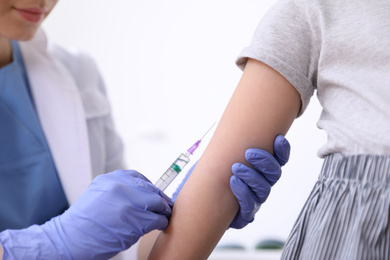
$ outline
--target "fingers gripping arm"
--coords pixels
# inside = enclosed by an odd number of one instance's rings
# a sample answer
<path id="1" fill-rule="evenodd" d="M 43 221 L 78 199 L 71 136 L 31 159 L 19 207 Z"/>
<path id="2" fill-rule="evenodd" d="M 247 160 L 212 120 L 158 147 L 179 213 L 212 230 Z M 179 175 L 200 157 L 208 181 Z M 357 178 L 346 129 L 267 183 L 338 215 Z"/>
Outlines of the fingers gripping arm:
<path id="1" fill-rule="evenodd" d="M 259 147 L 273 154 L 273 143 L 277 134 L 285 134 L 298 113 L 301 105 L 299 94 L 289 82 L 277 72 L 261 62 L 250 60 L 236 89 L 209 144 L 190 178 L 178 197 L 167 229 L 158 238 L 149 258 L 154 259 L 206 259 L 212 251 L 236 214 L 239 207 L 237 200 L 230 189 L 229 182 L 231 175 L 231 165 L 237 162 L 248 164 L 244 158 L 245 150 L 252 147 Z"/>

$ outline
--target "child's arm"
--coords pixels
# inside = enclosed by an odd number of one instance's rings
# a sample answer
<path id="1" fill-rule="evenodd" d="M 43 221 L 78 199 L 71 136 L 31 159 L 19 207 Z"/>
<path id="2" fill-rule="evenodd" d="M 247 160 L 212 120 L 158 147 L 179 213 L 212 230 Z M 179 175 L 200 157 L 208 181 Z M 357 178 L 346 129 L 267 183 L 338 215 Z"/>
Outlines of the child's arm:
<path id="1" fill-rule="evenodd" d="M 273 153 L 273 141 L 278 134 L 285 134 L 300 110 L 301 102 L 299 93 L 284 77 L 268 66 L 258 61 L 249 60 L 237 88 L 230 101 L 216 130 L 214 135 L 190 178 L 183 188 L 176 201 L 168 228 L 160 234 L 150 255 L 149 259 L 207 259 L 231 222 L 238 210 L 238 203 L 229 186 L 229 180 L 231 176 L 231 165 L 236 162 L 247 163 L 244 157 L 245 150 L 252 147 L 257 147 Z"/>

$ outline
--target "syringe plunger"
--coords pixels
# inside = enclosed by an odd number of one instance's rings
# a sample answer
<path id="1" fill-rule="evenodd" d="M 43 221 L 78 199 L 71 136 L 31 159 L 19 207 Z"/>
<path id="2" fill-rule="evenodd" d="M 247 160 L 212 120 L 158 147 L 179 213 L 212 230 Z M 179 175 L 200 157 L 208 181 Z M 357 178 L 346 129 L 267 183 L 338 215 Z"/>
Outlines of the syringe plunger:
<path id="1" fill-rule="evenodd" d="M 171 165 L 155 184 L 156 187 L 163 191 L 164 191 L 183 169 L 188 163 L 190 160 L 191 153 L 187 152 L 179 155 L 179 156 Z"/>

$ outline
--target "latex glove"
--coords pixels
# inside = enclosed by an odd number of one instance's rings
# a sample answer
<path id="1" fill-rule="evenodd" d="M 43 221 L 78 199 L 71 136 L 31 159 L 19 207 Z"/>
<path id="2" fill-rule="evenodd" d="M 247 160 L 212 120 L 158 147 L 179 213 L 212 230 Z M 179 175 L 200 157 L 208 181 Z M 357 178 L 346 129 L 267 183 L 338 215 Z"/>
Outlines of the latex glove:
<path id="1" fill-rule="evenodd" d="M 143 235 L 155 229 L 166 229 L 171 212 L 172 201 L 141 174 L 132 170 L 121 170 L 96 177 L 79 199 L 65 212 L 42 225 L 36 225 L 20 230 L 7 230 L 0 233 L 0 242 L 4 251 L 3 260 L 12 259 L 107 259 L 128 248 L 132 245 Z"/>
<path id="2" fill-rule="evenodd" d="M 290 150 L 290 146 L 287 140 L 281 135 L 276 137 L 274 144 L 274 149 L 275 155 L 273 156 L 264 150 L 251 148 L 246 151 L 245 156 L 249 163 L 251 163 L 254 169 L 251 168 L 239 163 L 234 164 L 232 167 L 233 175 L 230 180 L 231 190 L 237 198 L 240 206 L 240 209 L 230 225 L 230 227 L 238 229 L 242 228 L 253 221 L 256 213 L 267 198 L 273 185 L 277 182 L 281 175 L 281 166 L 285 165 L 289 158 Z M 197 163 L 196 162 L 188 172 L 185 177 L 172 196 L 172 200 L 175 201 L 185 183 L 191 174 Z"/>
<path id="3" fill-rule="evenodd" d="M 243 164 L 237 163 L 232 166 L 233 175 L 230 180 L 230 184 L 232 191 L 239 201 L 240 209 L 229 227 L 240 229 L 253 221 L 256 213 L 260 207 L 266 200 L 271 190 L 271 188 L 279 179 L 281 175 L 281 166 L 285 165 L 289 158 L 290 150 L 290 146 L 287 140 L 281 134 L 275 138 L 274 145 L 275 156 L 273 156 L 264 150 L 253 148 L 247 150 L 245 154 L 246 160 L 255 168 L 251 168 Z"/>

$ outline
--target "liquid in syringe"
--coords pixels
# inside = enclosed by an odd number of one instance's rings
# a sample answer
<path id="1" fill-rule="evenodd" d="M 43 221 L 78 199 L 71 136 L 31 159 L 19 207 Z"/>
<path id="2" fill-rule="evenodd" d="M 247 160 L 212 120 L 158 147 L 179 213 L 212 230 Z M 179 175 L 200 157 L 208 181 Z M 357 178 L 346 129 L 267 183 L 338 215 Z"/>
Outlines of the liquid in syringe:
<path id="1" fill-rule="evenodd" d="M 159 179 L 155 184 L 156 187 L 163 191 L 168 187 L 170 183 L 174 180 L 183 169 L 190 161 L 190 158 L 193 154 L 200 144 L 205 135 L 208 133 L 215 124 L 215 122 L 210 128 L 204 135 L 204 136 L 192 145 L 187 151 L 180 154 L 177 158 L 165 172 Z"/>

